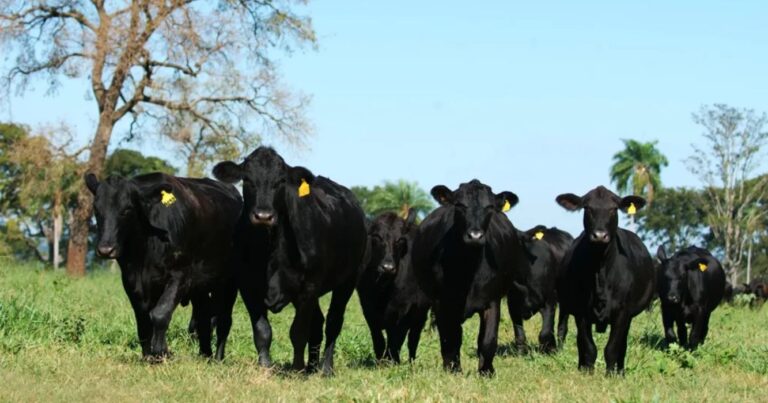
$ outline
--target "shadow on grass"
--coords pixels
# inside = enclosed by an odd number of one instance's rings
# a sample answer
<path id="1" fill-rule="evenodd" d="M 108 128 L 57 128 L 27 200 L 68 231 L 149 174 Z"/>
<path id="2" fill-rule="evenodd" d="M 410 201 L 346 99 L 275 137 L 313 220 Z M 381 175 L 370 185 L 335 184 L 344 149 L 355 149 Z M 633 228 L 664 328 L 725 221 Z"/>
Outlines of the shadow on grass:
<path id="1" fill-rule="evenodd" d="M 663 336 L 656 333 L 646 332 L 641 335 L 639 339 L 639 343 L 651 349 L 659 351 L 666 351 L 668 346 Z"/>
<path id="2" fill-rule="evenodd" d="M 496 355 L 499 357 L 520 357 L 527 356 L 531 355 L 532 351 L 537 348 L 527 343 L 523 348 L 519 346 L 513 342 L 503 344 L 498 347 Z"/>
<path id="3" fill-rule="evenodd" d="M 373 369 L 377 368 L 381 366 L 386 366 L 390 364 L 386 362 L 379 363 L 374 357 L 369 355 L 364 357 L 356 358 L 348 362 L 347 367 L 355 369 Z"/>

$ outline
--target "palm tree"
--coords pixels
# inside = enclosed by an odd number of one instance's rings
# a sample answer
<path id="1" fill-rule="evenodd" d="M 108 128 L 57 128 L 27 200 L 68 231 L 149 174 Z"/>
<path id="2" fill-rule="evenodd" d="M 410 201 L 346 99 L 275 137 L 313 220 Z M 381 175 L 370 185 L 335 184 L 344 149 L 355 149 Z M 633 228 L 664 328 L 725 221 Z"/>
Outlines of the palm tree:
<path id="1" fill-rule="evenodd" d="M 396 182 L 389 181 L 385 181 L 383 186 L 377 186 L 368 193 L 364 204 L 364 208 L 367 214 L 376 215 L 388 211 L 395 211 L 402 217 L 407 217 L 409 209 L 413 209 L 418 214 L 425 214 L 435 208 L 431 198 L 427 192 L 418 186 L 417 182 L 411 182 L 401 179 Z"/>
<path id="2" fill-rule="evenodd" d="M 656 147 L 657 141 L 641 143 L 635 140 L 623 139 L 625 148 L 613 156 L 614 163 L 610 172 L 611 180 L 616 186 L 619 193 L 626 193 L 631 190 L 635 195 L 643 195 L 647 200 L 650 207 L 654 197 L 655 191 L 661 187 L 660 172 L 662 167 L 668 166 L 668 160 Z"/>

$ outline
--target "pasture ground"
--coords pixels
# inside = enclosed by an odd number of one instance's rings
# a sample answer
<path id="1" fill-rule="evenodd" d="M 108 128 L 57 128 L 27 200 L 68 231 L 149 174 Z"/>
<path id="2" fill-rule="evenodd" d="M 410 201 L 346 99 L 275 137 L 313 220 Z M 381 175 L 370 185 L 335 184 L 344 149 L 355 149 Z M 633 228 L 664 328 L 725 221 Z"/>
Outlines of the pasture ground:
<path id="1" fill-rule="evenodd" d="M 196 356 L 197 347 L 186 333 L 191 307 L 177 309 L 169 333 L 169 344 L 175 356 L 163 364 L 153 365 L 141 361 L 133 315 L 117 274 L 104 270 L 75 281 L 60 272 L 0 262 L 0 397 L 0 401 L 285 401 L 308 400 L 337 401 L 363 400 L 408 401 L 697 401 L 768 401 L 768 308 L 755 310 L 744 307 L 722 306 L 714 312 L 706 345 L 692 353 L 673 348 L 665 350 L 661 344 L 662 328 L 658 307 L 635 318 L 631 328 L 626 377 L 605 377 L 602 350 L 608 336 L 596 335 L 599 354 L 595 375 L 583 374 L 576 370 L 575 328 L 572 322 L 564 350 L 552 357 L 536 353 L 517 355 L 509 348 L 513 330 L 505 307 L 500 330 L 500 352 L 495 361 L 496 377 L 488 379 L 477 376 L 475 354 L 477 319 L 465 323 L 461 375 L 446 374 L 440 367 L 438 332 L 427 329 L 423 335 L 418 359 L 412 364 L 378 366 L 373 363 L 370 338 L 355 295 L 351 300 L 336 354 L 336 376 L 329 379 L 318 374 L 307 376 L 277 369 L 268 370 L 257 368 L 248 316 L 238 300 L 226 360 L 222 363 L 207 361 Z M 290 361 L 292 352 L 287 333 L 293 311 L 289 309 L 270 317 L 274 332 L 272 355 L 278 369 Z M 541 321 L 538 316 L 525 324 L 529 340 L 536 340 Z"/>

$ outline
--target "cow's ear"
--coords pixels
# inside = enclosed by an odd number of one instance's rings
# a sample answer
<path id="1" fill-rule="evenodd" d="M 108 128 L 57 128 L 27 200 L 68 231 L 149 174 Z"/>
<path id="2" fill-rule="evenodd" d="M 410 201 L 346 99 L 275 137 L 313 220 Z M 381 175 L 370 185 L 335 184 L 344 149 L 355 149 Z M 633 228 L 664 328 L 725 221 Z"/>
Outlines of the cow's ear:
<path id="1" fill-rule="evenodd" d="M 441 205 L 446 205 L 453 204 L 454 200 L 454 196 L 452 191 L 444 185 L 437 185 L 432 188 L 430 192 L 433 198 Z"/>
<path id="2" fill-rule="evenodd" d="M 565 209 L 569 211 L 577 211 L 583 208 L 583 201 L 582 197 L 576 195 L 571 193 L 565 193 L 567 194 L 562 194 L 556 197 L 556 202 Z"/>
<path id="3" fill-rule="evenodd" d="M 156 231 L 161 238 L 174 244 L 178 242 L 178 231 L 173 231 L 173 216 L 177 215 L 171 207 L 178 202 L 176 193 L 170 183 L 166 182 L 161 182 L 146 187 L 142 187 L 137 190 L 140 200 L 140 206 L 148 220 L 149 225 Z"/>
<path id="4" fill-rule="evenodd" d="M 96 194 L 99 187 L 100 183 L 98 179 L 95 174 L 91 173 L 87 173 L 84 177 L 85 182 L 87 187 L 91 193 L 95 195 Z"/>
<path id="5" fill-rule="evenodd" d="M 657 258 L 662 262 L 663 262 L 669 259 L 668 258 L 665 249 L 663 245 L 660 245 L 657 250 Z"/>
<path id="6" fill-rule="evenodd" d="M 316 178 L 314 174 L 309 169 L 298 166 L 296 167 L 291 167 L 287 168 L 286 177 L 287 183 L 293 187 L 297 187 L 296 191 L 299 197 L 302 198 L 310 195 Z M 289 191 L 293 193 L 293 190 Z M 287 187 L 285 190 L 288 191 Z"/>
<path id="7" fill-rule="evenodd" d="M 495 195 L 497 209 L 503 212 L 507 212 L 516 205 L 519 201 L 518 195 L 508 191 L 504 191 L 499 193 Z"/>
<path id="8" fill-rule="evenodd" d="M 237 183 L 242 179 L 243 175 L 243 168 L 242 166 L 231 161 L 225 161 L 217 164 L 213 169 L 213 175 L 219 180 L 223 182 L 230 183 Z"/>
<path id="9" fill-rule="evenodd" d="M 310 185 L 314 183 L 316 177 L 310 170 L 304 167 L 298 166 L 287 168 L 287 180 L 291 183 L 298 185 L 300 185 L 303 180 Z"/>
<path id="10" fill-rule="evenodd" d="M 690 264 L 686 267 L 690 270 L 697 270 L 703 272 L 707 271 L 709 267 L 709 263 L 708 259 L 704 258 L 697 258 Z"/>
<path id="11" fill-rule="evenodd" d="M 620 200 L 619 207 L 624 213 L 634 214 L 641 209 L 646 205 L 646 200 L 641 197 L 632 195 L 624 197 Z"/>
<path id="12" fill-rule="evenodd" d="M 534 240 L 539 240 L 543 239 L 545 232 L 547 231 L 547 227 L 544 225 L 538 225 L 528 230 L 523 233 L 524 234 L 526 239 Z"/>
<path id="13" fill-rule="evenodd" d="M 145 203 L 152 205 L 160 203 L 168 207 L 176 203 L 176 196 L 173 192 L 173 188 L 171 184 L 166 182 L 162 182 L 150 186 L 141 190 L 141 196 Z"/>
<path id="14" fill-rule="evenodd" d="M 405 230 L 408 231 L 414 226 L 416 222 L 417 214 L 416 210 L 414 208 L 410 208 L 408 211 L 408 215 L 405 219 Z"/>
<path id="15" fill-rule="evenodd" d="M 286 173 L 288 182 L 296 186 L 301 186 L 305 183 L 311 186 L 314 182 L 316 178 L 314 174 L 308 169 L 300 166 L 286 168 L 288 169 Z"/>

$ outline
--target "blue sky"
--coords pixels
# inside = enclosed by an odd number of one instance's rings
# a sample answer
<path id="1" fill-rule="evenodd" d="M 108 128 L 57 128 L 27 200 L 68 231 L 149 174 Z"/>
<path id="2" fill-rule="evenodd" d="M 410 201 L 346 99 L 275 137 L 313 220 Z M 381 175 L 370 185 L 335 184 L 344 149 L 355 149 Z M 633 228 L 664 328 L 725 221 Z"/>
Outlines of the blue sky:
<path id="1" fill-rule="evenodd" d="M 608 171 L 612 155 L 622 147 L 620 139 L 659 140 L 659 148 L 671 160 L 661 177 L 666 186 L 698 186 L 698 180 L 686 170 L 683 160 L 691 153 L 691 144 L 699 140 L 701 131 L 690 118 L 703 104 L 724 103 L 768 112 L 768 23 L 768 3 L 761 1 L 596 2 L 538 2 L 490 1 L 471 3 L 448 1 L 335 2 L 318 0 L 303 9 L 313 17 L 320 47 L 280 59 L 285 83 L 314 97 L 309 114 L 317 129 L 306 151 L 294 151 L 274 142 L 292 164 L 304 165 L 345 185 L 376 185 L 386 178 L 416 180 L 427 190 L 438 183 L 452 187 L 476 177 L 499 191 L 508 189 L 520 196 L 520 204 L 509 214 L 515 225 L 524 229 L 540 223 L 580 232 L 581 216 L 567 213 L 554 203 L 555 195 L 565 192 L 581 194 L 600 184 L 608 185 Z M 37 83 L 38 90 L 2 103 L 0 117 L 34 125 L 63 120 L 74 125 L 83 138 L 92 133 L 96 116 L 94 103 L 86 99 L 87 83 L 67 83 L 54 96 L 44 97 L 44 83 Z M 147 153 L 170 157 L 172 153 L 146 141 L 133 146 Z"/>

